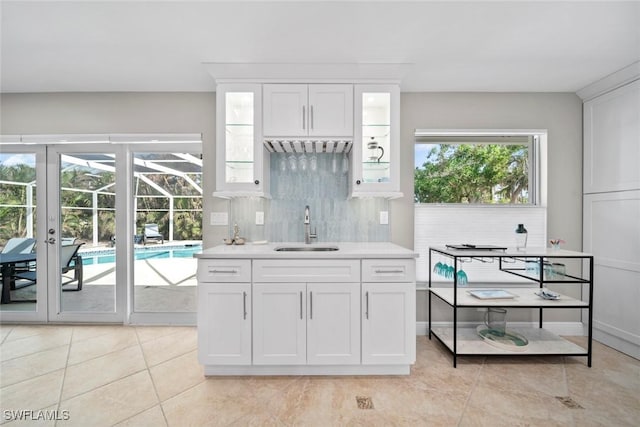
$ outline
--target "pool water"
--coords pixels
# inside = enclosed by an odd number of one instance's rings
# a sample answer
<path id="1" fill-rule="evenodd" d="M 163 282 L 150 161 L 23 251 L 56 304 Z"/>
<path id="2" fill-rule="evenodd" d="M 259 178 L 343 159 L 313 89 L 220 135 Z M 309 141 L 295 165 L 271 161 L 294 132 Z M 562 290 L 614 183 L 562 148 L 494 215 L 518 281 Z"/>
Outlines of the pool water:
<path id="1" fill-rule="evenodd" d="M 196 245 L 184 245 L 136 248 L 134 250 L 134 259 L 139 260 L 177 258 L 192 258 L 194 254 L 202 252 L 202 244 Z M 78 253 L 82 256 L 83 264 L 85 265 L 115 263 L 115 249 L 105 249 L 103 250 L 95 250 Z"/>

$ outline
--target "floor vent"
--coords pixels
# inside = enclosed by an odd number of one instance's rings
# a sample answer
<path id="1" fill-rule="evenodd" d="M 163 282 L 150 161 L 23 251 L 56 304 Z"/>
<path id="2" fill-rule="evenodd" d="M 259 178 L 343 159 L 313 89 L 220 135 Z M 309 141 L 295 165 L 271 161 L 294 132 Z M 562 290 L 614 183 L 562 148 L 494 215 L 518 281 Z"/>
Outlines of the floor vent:
<path id="1" fill-rule="evenodd" d="M 556 399 L 566 406 L 572 409 L 584 409 L 583 407 L 570 397 L 568 396 L 556 396 Z"/>
<path id="2" fill-rule="evenodd" d="M 374 409 L 373 403 L 371 398 L 366 396 L 356 396 L 357 405 L 359 409 Z"/>

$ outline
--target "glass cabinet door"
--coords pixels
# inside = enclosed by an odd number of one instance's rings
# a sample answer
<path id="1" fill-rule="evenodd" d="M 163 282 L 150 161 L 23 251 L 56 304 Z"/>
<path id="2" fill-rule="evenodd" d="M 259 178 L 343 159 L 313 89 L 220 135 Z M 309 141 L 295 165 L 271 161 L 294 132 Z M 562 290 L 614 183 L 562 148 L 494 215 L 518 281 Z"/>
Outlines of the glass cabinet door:
<path id="1" fill-rule="evenodd" d="M 264 191 L 264 185 L 262 181 L 263 161 L 263 153 L 264 149 L 259 138 L 261 134 L 261 90 L 260 85 L 248 84 L 219 85 L 216 95 L 217 99 L 217 155 L 216 190 L 223 193 L 229 191 L 235 192 L 242 191 L 258 193 Z"/>
<path id="2" fill-rule="evenodd" d="M 390 148 L 391 113 L 390 108 L 390 103 L 391 94 L 387 92 L 362 92 L 362 101 L 362 179 L 364 183 L 381 183 L 390 181 L 390 163 L 392 154 Z"/>
<path id="3" fill-rule="evenodd" d="M 353 157 L 352 197 L 372 196 L 395 197 L 399 196 L 399 177 L 398 173 L 399 149 L 399 87 L 392 85 L 355 85 L 355 98 L 356 124 Z"/>

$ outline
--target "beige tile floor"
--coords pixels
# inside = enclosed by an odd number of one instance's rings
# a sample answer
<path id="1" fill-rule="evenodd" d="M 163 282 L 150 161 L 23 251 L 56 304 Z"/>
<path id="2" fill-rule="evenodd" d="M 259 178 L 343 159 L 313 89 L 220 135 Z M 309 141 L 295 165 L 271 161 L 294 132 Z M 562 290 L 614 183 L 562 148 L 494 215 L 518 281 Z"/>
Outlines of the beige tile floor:
<path id="1" fill-rule="evenodd" d="M 417 336 L 417 362 L 409 376 L 335 377 L 205 377 L 197 359 L 196 327 L 63 326 L 1 325 L 0 330 L 0 421 L 3 425 L 82 426 L 117 426 L 292 425 L 331 426 L 335 425 L 458 426 L 638 426 L 640 419 L 640 362 L 598 343 L 594 343 L 593 368 L 586 367 L 585 358 L 460 358 L 457 369 L 452 368 L 450 355 L 435 341 Z M 14 421 L 10 417 L 18 410 L 32 410 L 30 417 L 57 415 L 58 421 Z M 357 409 L 356 396 L 371 397 L 374 409 Z M 568 407 L 557 398 L 569 398 L 580 407 Z"/>

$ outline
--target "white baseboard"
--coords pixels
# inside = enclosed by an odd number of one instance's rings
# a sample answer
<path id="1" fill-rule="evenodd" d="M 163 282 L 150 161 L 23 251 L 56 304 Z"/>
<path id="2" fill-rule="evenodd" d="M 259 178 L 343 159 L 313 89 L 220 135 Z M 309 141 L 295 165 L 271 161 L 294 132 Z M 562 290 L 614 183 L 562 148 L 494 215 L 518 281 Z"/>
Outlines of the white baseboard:
<path id="1" fill-rule="evenodd" d="M 557 335 L 564 336 L 585 336 L 587 335 L 585 326 L 580 322 L 544 322 L 543 324 L 544 328 Z M 418 321 L 416 324 L 416 335 L 428 335 L 428 322 L 424 321 Z M 515 327 L 537 327 L 539 322 L 509 322 L 509 325 Z M 480 323 L 476 322 L 458 322 L 459 327 L 475 327 Z M 450 325 L 448 322 L 432 322 L 432 327 L 442 327 Z"/>
<path id="2" fill-rule="evenodd" d="M 594 339 L 602 343 L 628 355 L 637 359 L 640 359 L 640 337 L 636 335 L 602 322 L 594 320 L 594 326 L 593 335 Z"/>

